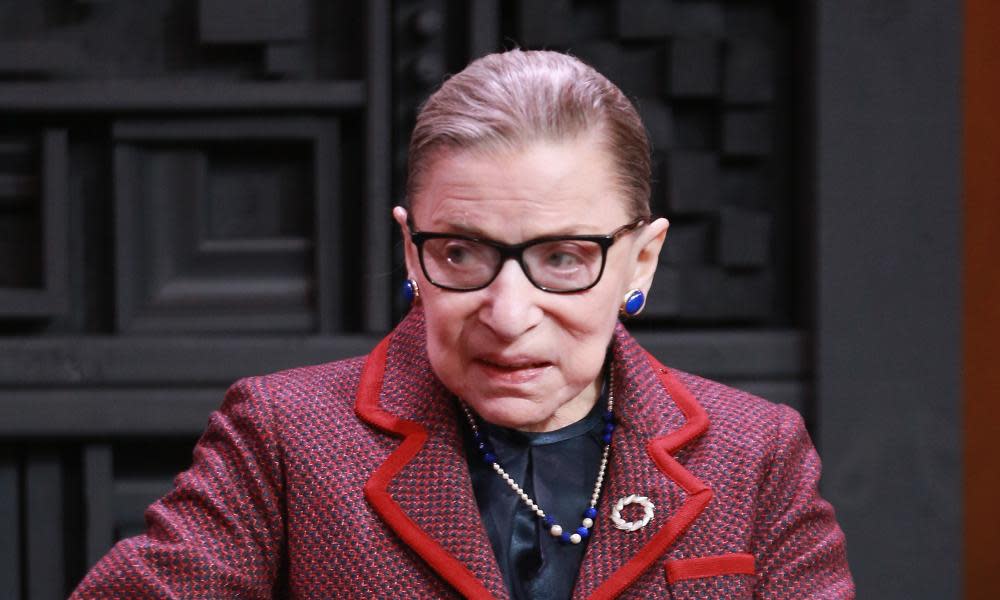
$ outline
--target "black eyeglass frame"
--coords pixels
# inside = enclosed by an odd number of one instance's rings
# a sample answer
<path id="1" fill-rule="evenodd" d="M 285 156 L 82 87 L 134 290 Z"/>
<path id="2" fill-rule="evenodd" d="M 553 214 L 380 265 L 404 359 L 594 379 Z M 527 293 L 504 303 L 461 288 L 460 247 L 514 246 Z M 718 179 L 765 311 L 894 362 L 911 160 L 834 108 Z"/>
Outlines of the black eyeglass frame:
<path id="1" fill-rule="evenodd" d="M 599 283 L 605 269 L 608 249 L 622 236 L 653 221 L 651 217 L 641 217 L 605 235 L 568 235 L 539 237 L 518 244 L 508 245 L 493 240 L 458 234 L 418 231 L 414 226 L 412 220 L 408 219 L 411 240 L 417 248 L 420 265 L 427 280 L 437 287 L 451 291 L 462 292 L 478 291 L 487 287 L 496 279 L 508 259 L 516 260 L 525 276 L 534 287 L 546 292 L 558 294 L 575 294 L 591 289 Z M 601 249 L 601 264 L 598 274 L 592 283 L 585 287 L 569 290 L 553 289 L 537 284 L 524 261 L 524 251 L 533 246 L 558 241 L 583 241 L 597 243 Z M 500 254 L 500 259 L 492 276 L 483 285 L 472 287 L 454 287 L 441 284 L 434 280 L 429 273 L 425 263 L 423 246 L 424 242 L 432 239 L 452 239 L 477 243 L 496 249 Z"/>

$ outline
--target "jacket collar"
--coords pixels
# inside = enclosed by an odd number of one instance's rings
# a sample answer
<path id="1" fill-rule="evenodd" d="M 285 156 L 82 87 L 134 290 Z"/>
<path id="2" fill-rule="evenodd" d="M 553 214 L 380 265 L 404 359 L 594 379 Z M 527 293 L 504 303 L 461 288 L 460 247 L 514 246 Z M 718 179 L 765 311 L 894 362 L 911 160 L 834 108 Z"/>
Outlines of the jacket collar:
<path id="1" fill-rule="evenodd" d="M 476 504 L 458 427 L 459 414 L 449 391 L 434 376 L 426 356 L 423 312 L 415 309 L 370 354 L 362 373 L 356 405 L 358 417 L 392 436 L 403 438 L 401 443 L 375 471 L 365 486 L 365 497 L 388 526 L 438 574 L 467 598 L 508 597 Z M 613 598 L 628 587 L 673 544 L 706 507 L 712 492 L 675 460 L 673 454 L 703 433 L 709 424 L 704 411 L 670 371 L 655 360 L 619 324 L 612 339 L 617 427 L 613 440 L 605 486 L 599 506 L 599 513 L 576 586 L 573 598 Z M 633 533 L 614 528 L 609 517 L 617 500 L 631 494 L 646 496 L 655 505 L 655 516 L 647 526 Z M 623 518 L 633 518 L 626 508 Z"/>

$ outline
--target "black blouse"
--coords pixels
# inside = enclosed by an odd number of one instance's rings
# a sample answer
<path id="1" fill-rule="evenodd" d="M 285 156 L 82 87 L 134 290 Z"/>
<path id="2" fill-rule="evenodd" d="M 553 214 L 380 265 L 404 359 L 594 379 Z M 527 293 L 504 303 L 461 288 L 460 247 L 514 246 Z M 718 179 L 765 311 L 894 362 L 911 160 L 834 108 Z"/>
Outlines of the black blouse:
<path id="1" fill-rule="evenodd" d="M 585 550 L 587 539 L 576 545 L 560 543 L 500 476 L 481 459 L 468 424 L 463 420 L 463 434 L 473 487 L 481 515 L 508 590 L 514 600 L 562 600 L 570 598 Z M 532 433 L 505 428 L 478 421 L 481 432 L 487 435 L 495 450 L 497 461 L 540 507 L 570 534 L 579 527 L 592 494 L 603 449 L 603 414 L 607 401 L 603 394 L 584 419 L 555 431 Z"/>

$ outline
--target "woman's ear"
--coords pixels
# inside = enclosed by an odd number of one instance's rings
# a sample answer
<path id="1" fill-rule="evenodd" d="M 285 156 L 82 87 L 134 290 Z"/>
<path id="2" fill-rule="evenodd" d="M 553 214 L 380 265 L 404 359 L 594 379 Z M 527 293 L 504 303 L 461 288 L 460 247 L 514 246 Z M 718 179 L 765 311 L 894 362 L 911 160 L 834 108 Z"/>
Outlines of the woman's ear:
<path id="1" fill-rule="evenodd" d="M 404 248 L 404 256 L 407 268 L 408 277 L 416 277 L 419 272 L 415 246 L 413 244 L 410 238 L 410 233 L 408 223 L 408 214 L 406 209 L 401 206 L 397 206 L 393 208 L 392 215 L 394 219 L 400 227 Z"/>
<path id="2" fill-rule="evenodd" d="M 635 242 L 637 250 L 633 267 L 632 277 L 627 289 L 639 289 L 648 294 L 659 260 L 659 256 L 669 227 L 669 222 L 664 218 L 658 218 L 641 229 Z"/>

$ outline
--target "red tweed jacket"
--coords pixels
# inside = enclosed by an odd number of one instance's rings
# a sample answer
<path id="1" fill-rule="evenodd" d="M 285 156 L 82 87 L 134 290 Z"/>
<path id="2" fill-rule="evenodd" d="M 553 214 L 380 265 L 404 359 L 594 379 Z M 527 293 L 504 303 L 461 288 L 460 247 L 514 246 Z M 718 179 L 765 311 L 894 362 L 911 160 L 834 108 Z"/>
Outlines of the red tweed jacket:
<path id="1" fill-rule="evenodd" d="M 369 356 L 241 380 L 232 386 L 194 451 L 193 466 L 177 477 L 175 489 L 148 509 L 146 534 L 119 542 L 82 580 L 72 598 L 471 598 L 508 597 L 477 508 L 462 447 L 454 399 L 433 375 L 424 351 L 423 316 L 415 310 Z M 821 464 L 798 415 L 792 410 L 700 378 L 661 366 L 619 325 L 612 342 L 619 426 L 612 443 L 608 474 L 591 539 L 579 573 L 573 598 L 853 598 L 854 590 L 846 559 L 844 538 L 829 504 L 816 493 Z M 632 493 L 647 496 L 655 506 L 655 517 L 646 527 L 630 533 L 612 527 L 608 516 L 615 501 Z"/>

